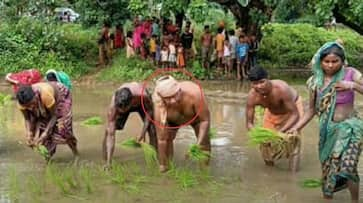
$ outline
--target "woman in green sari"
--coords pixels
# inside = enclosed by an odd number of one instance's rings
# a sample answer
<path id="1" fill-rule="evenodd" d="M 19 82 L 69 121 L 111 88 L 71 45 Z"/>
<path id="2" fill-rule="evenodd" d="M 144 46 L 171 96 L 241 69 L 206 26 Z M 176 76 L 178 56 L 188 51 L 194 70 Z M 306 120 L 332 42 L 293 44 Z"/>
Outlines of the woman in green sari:
<path id="1" fill-rule="evenodd" d="M 50 81 L 56 81 L 61 83 L 66 86 L 68 90 L 71 90 L 72 88 L 72 84 L 70 78 L 65 72 L 61 71 L 57 71 L 53 69 L 49 69 L 46 73 L 45 80 L 49 82 Z"/>
<path id="2" fill-rule="evenodd" d="M 363 81 L 362 74 L 357 70 L 353 68 L 345 66 L 345 57 L 344 48 L 339 44 L 335 42 L 328 42 L 322 46 L 314 56 L 312 62 L 312 67 L 313 75 L 307 82 L 310 93 L 309 109 L 305 112 L 304 117 L 289 131 L 292 133 L 300 131 L 316 114 L 319 118 L 319 133 L 320 137 L 319 142 L 319 158 L 322 165 L 322 177 L 323 185 L 322 187 L 324 198 L 329 199 L 333 199 L 333 193 L 348 187 L 351 194 L 352 202 L 358 202 L 359 196 L 359 176 L 357 170 L 359 158 L 361 150 L 363 131 L 363 122 L 358 116 L 354 108 L 354 93 L 357 92 L 363 94 Z"/>

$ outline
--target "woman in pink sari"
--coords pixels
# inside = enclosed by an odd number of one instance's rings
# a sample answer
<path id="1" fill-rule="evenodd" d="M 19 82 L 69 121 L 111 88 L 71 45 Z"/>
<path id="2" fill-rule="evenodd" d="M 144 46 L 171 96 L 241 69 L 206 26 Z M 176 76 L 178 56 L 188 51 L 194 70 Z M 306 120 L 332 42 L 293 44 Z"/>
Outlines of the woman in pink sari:
<path id="1" fill-rule="evenodd" d="M 137 52 L 135 53 L 140 53 L 140 47 L 142 42 L 141 38 L 141 34 L 144 32 L 143 25 L 137 21 L 135 24 L 135 28 L 133 34 L 133 40 L 134 50 Z"/>

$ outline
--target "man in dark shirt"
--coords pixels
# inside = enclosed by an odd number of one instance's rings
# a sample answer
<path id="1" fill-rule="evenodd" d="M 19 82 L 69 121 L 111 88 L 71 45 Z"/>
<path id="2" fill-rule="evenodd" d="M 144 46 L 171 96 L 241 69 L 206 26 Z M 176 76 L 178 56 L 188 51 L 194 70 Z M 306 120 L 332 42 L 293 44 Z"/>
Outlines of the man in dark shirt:
<path id="1" fill-rule="evenodd" d="M 186 26 L 185 28 L 185 32 L 181 35 L 181 42 L 183 46 L 185 58 L 186 61 L 190 60 L 189 59 L 194 57 L 193 48 L 192 50 L 193 37 L 194 37 L 192 32 L 190 32 L 190 27 Z"/>

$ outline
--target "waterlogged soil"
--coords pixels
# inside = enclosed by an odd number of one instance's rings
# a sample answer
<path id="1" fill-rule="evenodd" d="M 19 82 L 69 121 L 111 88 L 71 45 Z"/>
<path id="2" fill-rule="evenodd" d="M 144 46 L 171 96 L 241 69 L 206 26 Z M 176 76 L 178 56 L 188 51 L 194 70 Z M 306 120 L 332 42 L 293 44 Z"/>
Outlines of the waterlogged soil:
<path id="1" fill-rule="evenodd" d="M 289 173 L 287 160 L 281 160 L 273 167 L 265 166 L 258 151 L 258 146 L 249 146 L 245 126 L 245 103 L 249 84 L 232 81 L 228 82 L 203 82 L 202 86 L 211 112 L 212 127 L 216 129 L 216 135 L 212 142 L 212 158 L 208 169 L 200 169 L 198 165 L 185 158 L 189 145 L 195 143 L 196 139 L 191 127 L 181 128 L 175 141 L 175 167 L 170 173 L 160 174 L 152 167 L 146 165 L 142 149 L 125 149 L 118 146 L 124 140 L 138 135 L 141 131 L 141 120 L 137 114 L 131 114 L 123 131 L 117 132 L 114 159 L 115 165 L 111 171 L 105 172 L 102 167 L 104 163 L 102 159 L 101 148 L 102 140 L 104 135 L 107 109 L 113 92 L 119 85 L 77 85 L 73 91 L 73 101 L 74 131 L 78 141 L 81 158 L 78 166 L 72 166 L 73 155 L 67 146 L 59 146 L 52 165 L 47 167 L 39 154 L 25 146 L 25 138 L 24 121 L 14 102 L 10 103 L 6 108 L 0 108 L 0 202 L 158 202 L 254 202 L 258 203 L 271 202 L 323 202 L 320 188 L 302 188 L 300 182 L 306 179 L 318 179 L 321 173 L 318 158 L 318 129 L 316 118 L 303 131 L 301 166 L 300 171 L 295 174 Z M 97 115 L 103 119 L 103 124 L 92 126 L 82 125 L 83 120 Z M 345 190 L 336 194 L 333 202 L 346 202 L 350 201 L 349 191 Z M 306 100 L 308 93 L 304 85 L 293 85 Z M 363 109 L 363 102 L 362 97 L 358 95 L 356 105 L 360 113 Z M 0 91 L 10 93 L 10 87 L 1 86 Z M 358 167 L 362 178 L 363 167 L 362 158 Z M 359 191 L 363 194 L 363 184 Z"/>

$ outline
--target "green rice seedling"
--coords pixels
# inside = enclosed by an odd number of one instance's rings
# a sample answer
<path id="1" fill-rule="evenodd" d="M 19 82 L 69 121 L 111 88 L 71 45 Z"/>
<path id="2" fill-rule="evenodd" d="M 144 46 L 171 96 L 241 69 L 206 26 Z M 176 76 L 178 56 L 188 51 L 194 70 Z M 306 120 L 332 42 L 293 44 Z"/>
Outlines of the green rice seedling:
<path id="1" fill-rule="evenodd" d="M 208 159 L 210 155 L 209 154 L 208 152 L 201 150 L 200 146 L 197 145 L 197 144 L 193 144 L 189 147 L 188 154 L 189 158 L 190 158 L 194 161 L 204 161 Z"/>
<path id="2" fill-rule="evenodd" d="M 63 169 L 62 176 L 63 174 L 63 179 L 68 185 L 70 189 L 75 189 L 79 188 L 79 184 L 78 184 L 75 172 L 72 167 L 65 167 L 67 168 Z"/>
<path id="3" fill-rule="evenodd" d="M 322 182 L 321 179 L 306 179 L 300 182 L 300 186 L 303 188 L 315 188 L 320 187 L 322 186 Z"/>
<path id="4" fill-rule="evenodd" d="M 167 174 L 172 177 L 175 177 L 176 172 L 177 168 L 175 163 L 174 162 L 170 160 L 168 164 L 169 171 L 168 169 Z"/>
<path id="5" fill-rule="evenodd" d="M 93 192 L 92 178 L 92 174 L 91 170 L 87 167 L 86 166 L 82 166 L 79 171 L 80 176 L 83 183 L 85 184 L 86 192 L 89 194 Z"/>
<path id="6" fill-rule="evenodd" d="M 43 193 L 43 185 L 39 183 L 36 177 L 32 176 L 30 176 L 29 178 L 28 176 L 27 183 L 27 188 L 29 188 L 31 193 L 32 193 L 32 197 L 36 198 L 42 195 Z"/>
<path id="7" fill-rule="evenodd" d="M 190 188 L 198 184 L 197 178 L 195 176 L 193 172 L 189 170 L 184 168 L 185 169 L 177 169 L 175 172 L 175 174 L 176 180 L 180 187 L 185 190 L 186 189 Z"/>
<path id="8" fill-rule="evenodd" d="M 278 132 L 273 130 L 261 127 L 253 127 L 248 133 L 249 139 L 249 143 L 253 145 L 257 145 L 269 142 L 276 144 L 283 142 L 283 140 L 281 136 L 280 136 Z"/>
<path id="9" fill-rule="evenodd" d="M 134 194 L 139 194 L 141 190 L 140 189 L 139 185 L 134 183 L 129 183 L 124 185 L 123 186 L 122 188 L 126 191 L 126 192 Z"/>
<path id="10" fill-rule="evenodd" d="M 38 145 L 38 146 L 34 148 L 34 151 L 38 152 L 45 160 L 47 160 L 51 157 L 50 156 L 48 149 L 43 145 Z"/>
<path id="11" fill-rule="evenodd" d="M 128 171 L 132 172 L 134 176 L 135 175 L 138 176 L 143 174 L 143 172 L 140 166 L 135 162 L 129 162 L 125 163 L 125 170 Z"/>
<path id="12" fill-rule="evenodd" d="M 146 165 L 148 169 L 155 168 L 156 168 L 157 162 L 157 153 L 154 147 L 149 144 L 145 143 L 141 143 L 141 147 L 143 151 L 144 155 L 144 160 L 145 158 Z"/>
<path id="13" fill-rule="evenodd" d="M 46 171 L 46 175 L 47 179 L 49 179 L 59 190 L 63 195 L 68 195 L 71 193 L 69 187 L 67 187 L 67 185 L 61 172 L 55 168 L 56 167 L 51 164 L 50 163 L 47 167 Z"/>
<path id="14" fill-rule="evenodd" d="M 119 184 L 121 186 L 123 186 L 126 182 L 125 168 L 122 165 L 118 164 L 113 164 L 111 169 L 111 173 L 109 175 L 109 179 L 110 179 L 112 183 Z"/>
<path id="15" fill-rule="evenodd" d="M 214 128 L 210 128 L 208 134 L 209 138 L 212 139 L 216 138 L 217 134 L 217 130 Z"/>
<path id="16" fill-rule="evenodd" d="M 140 148 L 141 146 L 141 144 L 137 142 L 134 138 L 129 138 L 125 140 L 121 143 L 121 147 L 128 148 Z"/>
<path id="17" fill-rule="evenodd" d="M 82 125 L 90 126 L 99 125 L 103 123 L 102 119 L 100 118 L 102 117 L 96 116 L 92 117 L 91 117 L 82 122 Z"/>
<path id="18" fill-rule="evenodd" d="M 11 95 L 7 94 L 4 94 L 0 93 L 0 107 L 3 106 L 7 105 L 11 100 Z"/>
<path id="19" fill-rule="evenodd" d="M 18 175 L 14 166 L 10 168 L 9 173 L 9 195 L 10 199 L 14 201 L 14 202 L 18 202 L 20 197 L 20 191 L 19 184 Z"/>

